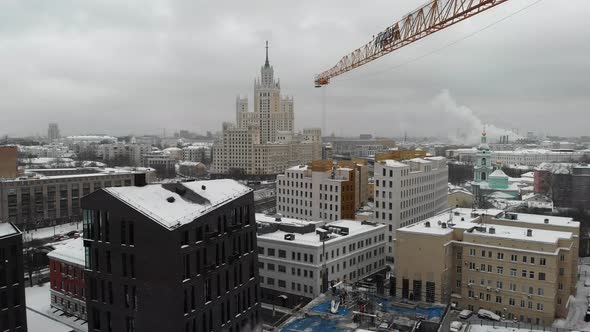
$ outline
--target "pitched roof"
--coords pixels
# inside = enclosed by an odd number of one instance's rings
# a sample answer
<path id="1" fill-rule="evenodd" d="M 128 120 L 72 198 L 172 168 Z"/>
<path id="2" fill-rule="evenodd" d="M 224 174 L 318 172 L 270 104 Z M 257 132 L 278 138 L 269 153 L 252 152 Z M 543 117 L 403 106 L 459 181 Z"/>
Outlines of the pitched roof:
<path id="1" fill-rule="evenodd" d="M 181 225 L 186 224 L 218 207 L 236 199 L 252 191 L 250 188 L 230 179 L 213 180 L 149 185 L 142 187 L 113 187 L 102 189 L 121 201 L 167 228 L 173 229 Z"/>

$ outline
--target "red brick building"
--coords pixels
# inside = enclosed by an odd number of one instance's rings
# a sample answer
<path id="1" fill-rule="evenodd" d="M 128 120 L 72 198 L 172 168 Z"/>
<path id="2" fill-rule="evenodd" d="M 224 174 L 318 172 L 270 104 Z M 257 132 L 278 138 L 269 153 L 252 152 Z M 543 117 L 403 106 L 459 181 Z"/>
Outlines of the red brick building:
<path id="1" fill-rule="evenodd" d="M 61 310 L 66 313 L 85 320 L 87 319 L 85 291 L 84 266 L 84 250 L 82 238 L 67 241 L 48 254 L 50 264 L 51 302 L 51 306 Z"/>

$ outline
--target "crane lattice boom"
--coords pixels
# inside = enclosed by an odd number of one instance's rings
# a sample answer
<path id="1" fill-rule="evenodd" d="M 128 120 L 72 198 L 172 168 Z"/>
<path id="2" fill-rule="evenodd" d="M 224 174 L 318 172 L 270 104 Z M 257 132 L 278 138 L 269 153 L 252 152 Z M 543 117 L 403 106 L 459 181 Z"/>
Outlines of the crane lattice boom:
<path id="1" fill-rule="evenodd" d="M 365 45 L 345 56 L 333 67 L 316 76 L 315 81 L 315 86 L 320 87 L 329 83 L 330 79 L 403 47 L 436 32 L 503 3 L 509 0 L 433 0 L 410 13 L 401 20 L 390 26 L 381 32 Z"/>

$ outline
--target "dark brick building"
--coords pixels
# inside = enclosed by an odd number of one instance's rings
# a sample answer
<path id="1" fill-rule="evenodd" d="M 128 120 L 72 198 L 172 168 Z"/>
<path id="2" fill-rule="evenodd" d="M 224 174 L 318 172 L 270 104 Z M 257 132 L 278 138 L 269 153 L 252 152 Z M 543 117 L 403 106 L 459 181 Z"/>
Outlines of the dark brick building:
<path id="1" fill-rule="evenodd" d="M 22 234 L 19 229 L 11 223 L 0 223 L 0 324 L 0 331 L 14 331 L 27 332 L 26 315 L 26 307 L 25 302 L 22 241 Z"/>
<path id="2" fill-rule="evenodd" d="M 182 183 L 161 184 L 136 187 L 104 188 L 83 198 L 86 288 L 89 331 L 139 332 L 158 331 L 187 331 L 191 332 L 220 331 L 238 332 L 256 328 L 259 321 L 259 294 L 256 234 L 252 190 L 232 180 L 213 180 Z"/>
<path id="3" fill-rule="evenodd" d="M 47 255 L 49 259 L 51 295 L 51 306 L 64 312 L 84 320 L 87 319 L 85 292 L 84 267 L 84 250 L 82 238 L 69 240 L 66 244 L 61 245 Z"/>

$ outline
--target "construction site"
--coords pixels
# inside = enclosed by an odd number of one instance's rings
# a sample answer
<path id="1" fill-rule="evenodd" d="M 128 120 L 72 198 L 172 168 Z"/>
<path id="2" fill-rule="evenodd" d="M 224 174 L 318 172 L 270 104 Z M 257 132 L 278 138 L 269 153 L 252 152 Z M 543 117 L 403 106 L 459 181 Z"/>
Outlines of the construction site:
<path id="1" fill-rule="evenodd" d="M 416 331 L 432 332 L 437 331 L 447 309 L 446 305 L 440 304 L 410 301 L 390 296 L 393 291 L 387 288 L 382 275 L 377 275 L 373 278 L 368 278 L 363 281 L 352 284 L 339 283 L 332 286 L 329 291 L 309 303 L 294 314 L 283 314 L 283 323 L 276 329 L 269 328 L 268 331 L 279 331 L 283 332 L 300 331 L 395 331 L 405 332 Z"/>

